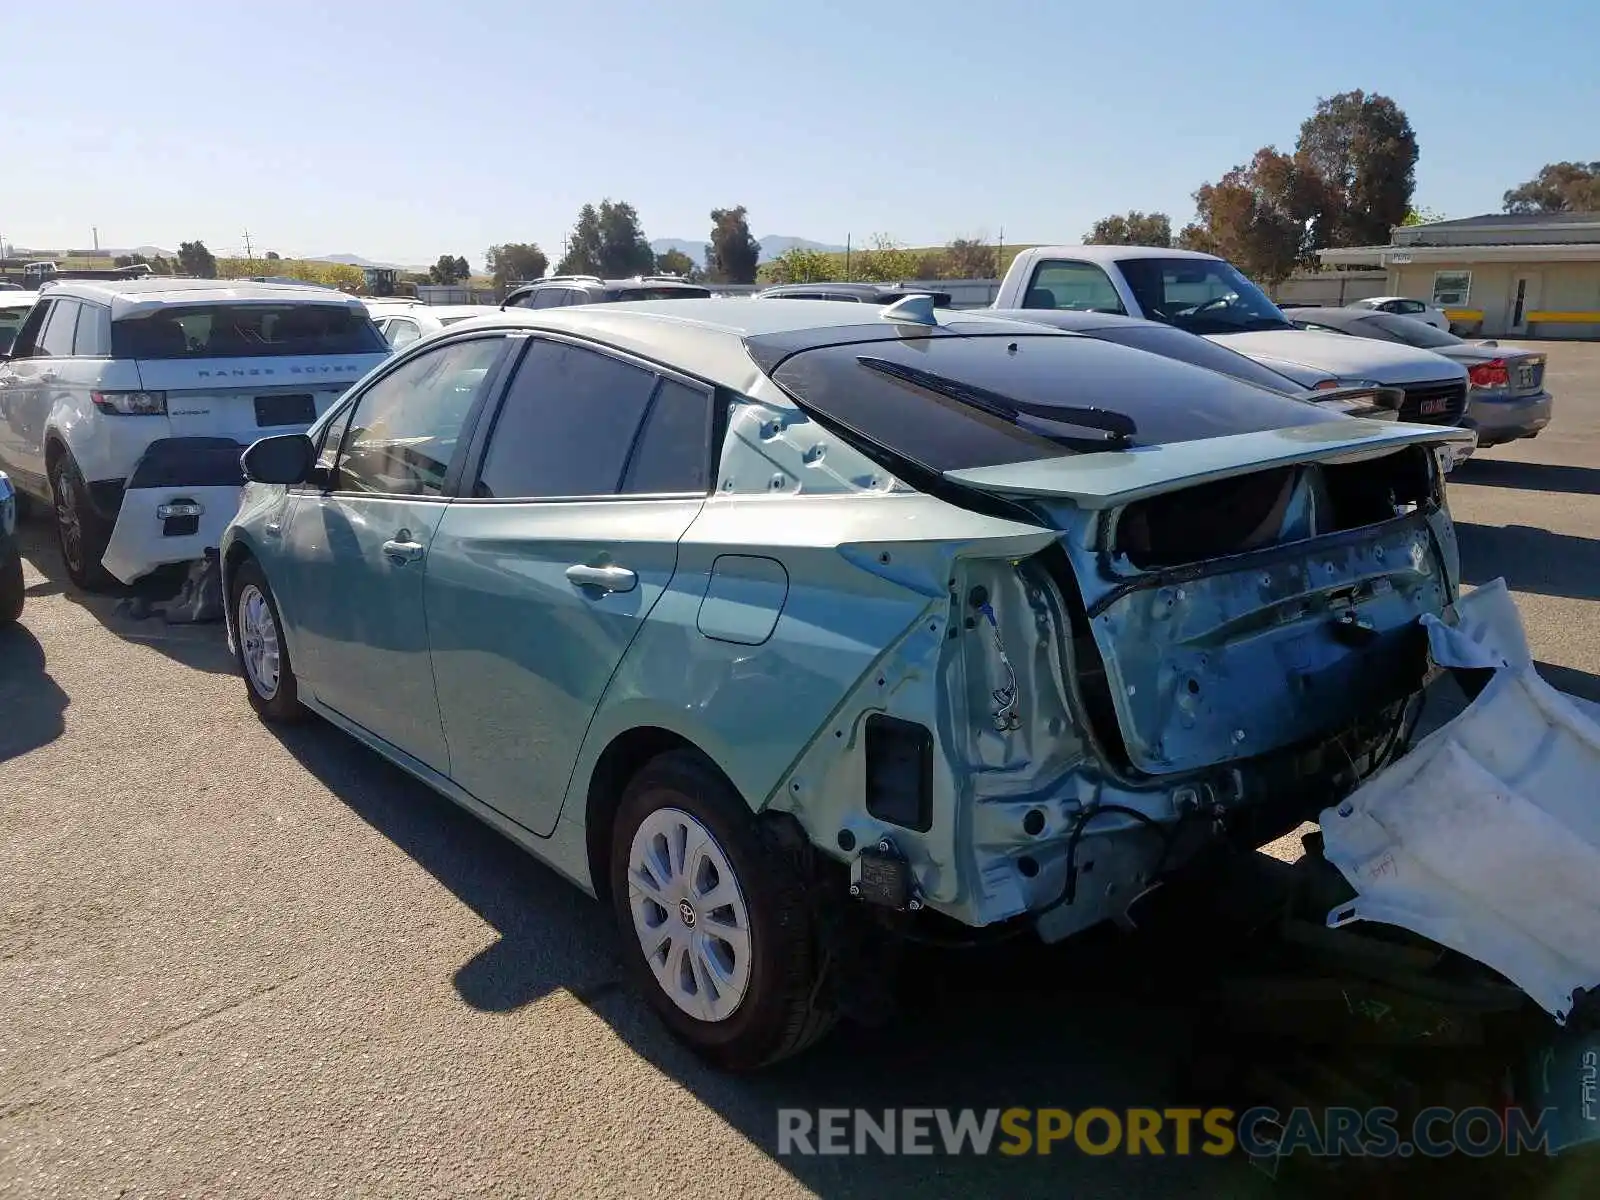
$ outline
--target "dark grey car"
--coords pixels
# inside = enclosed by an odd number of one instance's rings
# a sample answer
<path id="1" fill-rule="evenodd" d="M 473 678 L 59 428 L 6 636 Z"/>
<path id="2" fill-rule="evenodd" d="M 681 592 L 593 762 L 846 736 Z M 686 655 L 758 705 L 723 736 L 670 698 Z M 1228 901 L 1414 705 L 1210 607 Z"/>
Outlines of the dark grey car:
<path id="1" fill-rule="evenodd" d="M 832 282 L 828 283 L 799 283 L 775 285 L 756 294 L 759 299 L 813 299 L 888 305 L 912 295 L 924 295 L 932 297 L 935 308 L 953 308 L 953 299 L 950 293 L 902 285 L 861 282 Z"/>
<path id="2" fill-rule="evenodd" d="M 674 299 L 703 299 L 712 296 L 710 289 L 674 277 L 654 276 L 607 280 L 588 275 L 550 276 L 513 288 L 507 295 L 501 307 L 507 309 L 518 307 L 537 309 L 596 303 Z"/>
<path id="3" fill-rule="evenodd" d="M 1537 436 L 1553 419 L 1553 398 L 1544 386 L 1545 354 L 1501 346 L 1493 341 L 1469 341 L 1408 317 L 1354 308 L 1306 308 L 1293 310 L 1289 319 L 1300 328 L 1393 342 L 1431 351 L 1467 367 L 1470 386 L 1467 415 L 1461 424 L 1476 431 L 1481 448 Z"/>

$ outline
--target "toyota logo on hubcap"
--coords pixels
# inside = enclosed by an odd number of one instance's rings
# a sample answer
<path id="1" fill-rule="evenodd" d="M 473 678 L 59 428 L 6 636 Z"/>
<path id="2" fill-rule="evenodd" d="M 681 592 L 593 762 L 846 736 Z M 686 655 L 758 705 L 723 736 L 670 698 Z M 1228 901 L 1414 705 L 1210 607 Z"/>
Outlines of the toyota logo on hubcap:
<path id="1" fill-rule="evenodd" d="M 696 924 L 696 915 L 694 909 L 687 899 L 680 900 L 679 907 L 680 916 L 685 926 L 692 927 Z"/>

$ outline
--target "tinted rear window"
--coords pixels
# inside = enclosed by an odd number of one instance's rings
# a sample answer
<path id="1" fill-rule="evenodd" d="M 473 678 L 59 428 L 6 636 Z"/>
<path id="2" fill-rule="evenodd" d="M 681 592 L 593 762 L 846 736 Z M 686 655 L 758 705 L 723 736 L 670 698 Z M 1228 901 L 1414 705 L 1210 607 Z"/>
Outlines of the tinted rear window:
<path id="1" fill-rule="evenodd" d="M 112 356 L 139 359 L 232 358 L 371 353 L 386 353 L 390 348 L 366 312 L 335 304 L 237 304 L 229 305 L 174 306 L 112 323 Z"/>
<path id="2" fill-rule="evenodd" d="M 606 293 L 606 299 L 614 301 L 636 301 L 693 298 L 708 298 L 712 295 L 709 289 L 687 286 L 654 288 L 646 287 L 609 289 Z"/>
<path id="3" fill-rule="evenodd" d="M 771 372 L 776 382 L 799 403 L 870 451 L 885 451 L 925 469 L 940 472 L 1063 456 L 1096 448 L 1106 435 L 1069 410 L 1093 409 L 1133 427 L 1126 445 L 1140 447 L 1350 419 L 1214 372 L 1076 335 L 1006 335 L 909 337 L 819 348 L 792 354 Z M 1012 421 L 945 393 L 974 387 L 1028 409 L 1025 419 Z M 926 386 L 889 373 L 884 368 L 944 381 L 948 386 Z M 750 341 L 757 362 L 767 358 L 759 338 Z"/>
<path id="4" fill-rule="evenodd" d="M 1287 393 L 1298 393 L 1301 389 L 1294 381 L 1246 357 L 1202 337 L 1189 334 L 1177 329 L 1150 324 L 1138 326 L 1112 326 L 1085 331 L 1091 336 L 1211 370 L 1272 390 Z"/>

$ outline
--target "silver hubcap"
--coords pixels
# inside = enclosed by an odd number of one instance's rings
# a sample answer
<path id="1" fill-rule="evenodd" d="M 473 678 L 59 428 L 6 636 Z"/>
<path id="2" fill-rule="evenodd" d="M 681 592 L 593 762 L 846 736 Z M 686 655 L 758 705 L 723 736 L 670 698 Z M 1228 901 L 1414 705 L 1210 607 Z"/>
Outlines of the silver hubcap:
<path id="1" fill-rule="evenodd" d="M 729 861 L 710 831 L 694 817 L 679 809 L 667 808 L 650 813 L 635 833 L 630 847 L 628 877 L 630 910 L 642 951 L 660 986 L 679 1008 L 696 1019 L 709 1022 L 725 1021 L 738 1009 L 750 982 L 751 941 L 748 909 Z"/>
<path id="2" fill-rule="evenodd" d="M 82 531 L 77 509 L 75 490 L 70 475 L 64 470 L 57 474 L 55 484 L 55 507 L 63 555 L 69 566 L 76 570 L 82 565 Z"/>
<path id="3" fill-rule="evenodd" d="M 241 591 L 238 603 L 238 624 L 244 667 L 250 684 L 262 699 L 271 700 L 277 694 L 280 682 L 280 653 L 278 633 L 271 609 L 264 595 L 255 584 L 247 584 Z"/>

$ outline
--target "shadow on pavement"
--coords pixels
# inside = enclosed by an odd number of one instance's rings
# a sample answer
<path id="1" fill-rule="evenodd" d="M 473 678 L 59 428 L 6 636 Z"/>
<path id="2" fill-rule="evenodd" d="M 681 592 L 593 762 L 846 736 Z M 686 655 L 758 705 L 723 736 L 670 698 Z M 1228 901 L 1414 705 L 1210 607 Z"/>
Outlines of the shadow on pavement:
<path id="1" fill-rule="evenodd" d="M 1157 1194 L 1174 1197 L 1267 1196 L 1269 1181 L 1236 1158 L 1088 1156 L 1064 1145 L 1052 1156 L 778 1156 L 778 1108 L 886 1108 L 1159 1107 L 1196 1102 L 1184 1083 L 1190 1030 L 1182 989 L 1159 991 L 1135 982 L 1154 973 L 1138 936 L 1113 933 L 1054 949 L 1023 938 L 1001 950 L 914 952 L 902 971 L 901 1011 L 882 1029 L 843 1025 L 809 1053 L 752 1076 L 732 1076 L 711 1069 L 669 1037 L 643 1002 L 623 982 L 610 912 L 514 844 L 332 726 L 317 720 L 273 730 L 288 750 L 350 809 L 406 853 L 499 933 L 498 941 L 463 964 L 444 964 L 463 1002 L 480 1011 L 511 1012 L 559 989 L 576 996 L 638 1054 L 693 1093 L 806 1187 L 825 1197 Z"/>
<path id="2" fill-rule="evenodd" d="M 227 650 L 224 624 L 169 625 L 159 616 L 138 619 L 126 611 L 128 601 L 160 602 L 171 598 L 181 585 L 184 568 L 162 569 L 135 583 L 104 594 L 88 593 L 77 587 L 66 574 L 48 517 L 31 515 L 18 525 L 18 539 L 23 559 L 45 578 L 26 589 L 30 598 L 60 595 L 90 614 L 112 634 L 124 640 L 144 644 L 192 669 L 228 674 L 236 672 L 236 663 Z"/>
<path id="3" fill-rule="evenodd" d="M 1463 581 L 1477 587 L 1504 575 L 1510 590 L 1588 600 L 1600 599 L 1600 541 L 1526 526 L 1495 526 L 1456 522 Z"/>
<path id="4" fill-rule="evenodd" d="M 1579 495 L 1600 495 L 1600 468 L 1579 466 L 1555 465 L 1475 456 L 1457 469 L 1452 482 L 1532 491 L 1557 492 Z"/>
<path id="5" fill-rule="evenodd" d="M 47 671 L 46 657 L 42 645 L 26 627 L 27 612 L 25 607 L 22 623 L 0 627 L 0 763 L 19 756 L 55 740 L 65 731 L 64 712 L 71 701 Z M 0 802 L 5 799 L 4 788 L 0 786 Z"/>

